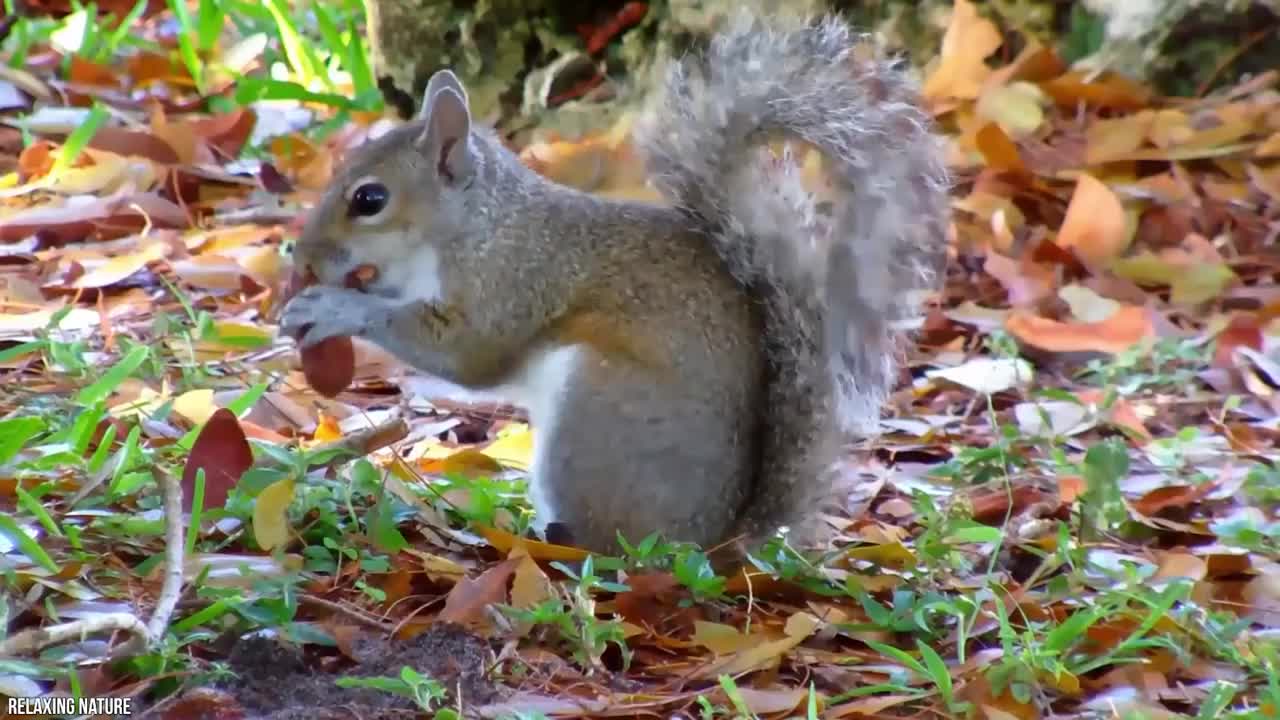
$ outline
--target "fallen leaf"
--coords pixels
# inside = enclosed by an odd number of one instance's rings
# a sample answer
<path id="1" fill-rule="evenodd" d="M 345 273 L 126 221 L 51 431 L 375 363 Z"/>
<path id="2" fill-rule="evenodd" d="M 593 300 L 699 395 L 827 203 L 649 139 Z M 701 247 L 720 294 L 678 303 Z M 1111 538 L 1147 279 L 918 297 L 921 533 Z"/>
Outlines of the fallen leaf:
<path id="1" fill-rule="evenodd" d="M 1155 340 L 1155 331 L 1147 308 L 1132 306 L 1122 306 L 1104 321 L 1088 323 L 1063 322 L 1041 317 L 1022 311 L 1012 312 L 1006 320 L 1005 328 L 1020 341 L 1047 351 L 1063 353 L 1074 352 L 1098 352 L 1116 354 L 1126 351 L 1136 345 Z"/>
<path id="2" fill-rule="evenodd" d="M 506 602 L 508 583 L 522 559 L 518 557 L 504 559 L 475 578 L 463 578 L 455 585 L 446 598 L 444 607 L 437 618 L 437 622 L 452 622 L 475 629 L 487 629 L 488 621 L 484 612 L 493 604 Z"/>
<path id="3" fill-rule="evenodd" d="M 268 551 L 286 544 L 289 536 L 288 509 L 293 500 L 295 484 L 293 478 L 285 478 L 267 486 L 255 498 L 252 523 L 255 541 L 261 548 Z"/>
<path id="4" fill-rule="evenodd" d="M 497 439 L 484 448 L 483 453 L 493 459 L 504 465 L 527 471 L 532 462 L 533 448 L 533 436 L 532 431 L 528 425 L 523 423 L 514 423 L 503 428 Z"/>
<path id="5" fill-rule="evenodd" d="M 1029 362 L 1020 358 L 993 358 L 981 357 L 970 360 L 959 366 L 929 371 L 925 375 L 930 378 L 940 378 L 983 394 L 995 394 L 1031 382 L 1033 370 Z"/>
<path id="6" fill-rule="evenodd" d="M 970 100 L 978 97 L 984 83 L 992 71 L 985 60 L 1003 44 L 1002 35 L 994 23 L 980 15 L 975 5 L 968 0 L 955 0 L 949 25 L 944 34 L 937 63 L 924 82 L 922 92 L 926 100 L 936 102 L 942 100 Z"/>
<path id="7" fill-rule="evenodd" d="M 514 573 L 510 595 L 511 605 L 516 608 L 523 609 L 531 609 L 556 596 L 550 580 L 535 561 L 527 554 L 513 554 L 512 557 L 519 557 L 519 562 Z"/>
<path id="8" fill-rule="evenodd" d="M 162 259 L 166 252 L 166 247 L 163 243 L 153 242 L 138 251 L 113 257 L 100 263 L 87 266 L 87 272 L 75 280 L 71 285 L 77 288 L 100 288 L 117 284 L 145 268 L 149 263 Z"/>
<path id="9" fill-rule="evenodd" d="M 1103 264 L 1119 256 L 1127 246 L 1130 236 L 1126 214 L 1120 201 L 1107 185 L 1087 173 L 1082 173 L 1079 177 L 1056 240 L 1060 247 L 1073 249 L 1085 263 Z"/>
<path id="10" fill-rule="evenodd" d="M 1043 92 L 1037 85 L 1027 82 L 1016 82 L 1008 85 L 991 88 L 981 94 L 976 107 L 977 113 L 994 122 L 1009 138 L 1023 138 L 1032 134 L 1045 122 L 1044 107 L 1046 98 Z"/>
<path id="11" fill-rule="evenodd" d="M 1084 322 L 1102 322 L 1114 314 L 1121 307 L 1119 302 L 1101 296 L 1090 288 L 1075 284 L 1062 287 L 1058 293 L 1059 297 L 1068 304 L 1073 317 Z"/>
<path id="12" fill-rule="evenodd" d="M 821 624 L 817 618 L 808 612 L 798 612 L 789 617 L 784 629 L 784 637 L 779 639 L 762 639 L 752 634 L 750 646 L 737 651 L 723 661 L 712 663 L 695 673 L 700 677 L 717 677 L 724 674 L 735 675 L 776 666 L 784 654 L 797 646 L 812 634 Z M 711 642 L 722 643 L 722 647 L 732 645 L 733 641 L 721 632 L 719 637 Z"/>
<path id="13" fill-rule="evenodd" d="M 1241 313 L 1232 316 L 1229 322 L 1216 336 L 1213 363 L 1216 367 L 1229 368 L 1236 366 L 1233 358 L 1236 348 L 1244 347 L 1259 351 L 1263 349 L 1264 338 L 1262 326 L 1255 315 Z"/>
<path id="14" fill-rule="evenodd" d="M 1014 413 L 1020 429 L 1030 435 L 1070 436 L 1092 429 L 1094 423 L 1091 419 L 1088 407 L 1076 402 L 1066 401 L 1040 401 L 1020 403 L 1014 406 Z"/>
<path id="15" fill-rule="evenodd" d="M 1175 485 L 1158 488 L 1147 493 L 1140 498 L 1132 502 L 1133 507 L 1142 514 L 1149 517 L 1155 517 L 1168 510 L 1187 508 L 1207 495 L 1216 487 L 1215 483 L 1206 482 L 1196 485 Z"/>
<path id="16" fill-rule="evenodd" d="M 173 399 L 173 411 L 184 417 L 195 425 L 206 423 L 218 409 L 214 401 L 214 390 L 210 388 L 187 391 Z"/>
<path id="17" fill-rule="evenodd" d="M 590 554 L 585 550 L 567 546 L 553 544 L 516 536 L 509 532 L 497 528 L 481 527 L 477 530 L 491 546 L 503 553 L 511 553 L 521 547 L 529 556 L 540 560 L 570 562 L 581 561 Z"/>
<path id="18" fill-rule="evenodd" d="M 418 467 L 422 472 L 440 475 L 457 475 L 465 477 L 490 476 L 503 471 L 503 467 L 498 461 L 486 454 L 474 448 L 463 448 L 445 457 L 423 458 L 418 461 Z"/>
<path id="19" fill-rule="evenodd" d="M 241 475 L 253 465 L 252 451 L 234 413 L 227 408 L 219 408 L 210 417 L 196 437 L 187 459 L 181 484 L 183 492 L 183 507 L 188 513 L 192 507 L 197 471 L 203 468 L 205 478 L 203 507 L 207 509 L 223 507 L 230 491 L 239 481 Z"/>

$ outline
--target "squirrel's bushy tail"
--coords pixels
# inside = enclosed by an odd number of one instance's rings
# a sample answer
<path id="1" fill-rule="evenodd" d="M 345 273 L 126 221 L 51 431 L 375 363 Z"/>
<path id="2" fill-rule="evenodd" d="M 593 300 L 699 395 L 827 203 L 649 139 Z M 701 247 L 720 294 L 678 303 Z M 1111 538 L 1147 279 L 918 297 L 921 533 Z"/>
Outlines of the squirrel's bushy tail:
<path id="1" fill-rule="evenodd" d="M 894 378 L 897 330 L 919 315 L 923 293 L 932 288 L 945 260 L 948 180 L 940 144 L 905 68 L 883 57 L 874 43 L 833 16 L 815 20 L 762 20 L 743 10 L 733 15 L 705 52 L 673 64 L 657 102 L 638 129 L 638 141 L 654 181 L 667 198 L 704 228 L 738 279 L 764 298 L 770 371 L 764 409 L 763 463 L 741 530 L 755 537 L 796 521 L 825 492 L 819 477 L 836 458 L 842 434 L 873 429 Z M 780 159 L 764 151 L 775 140 L 800 141 L 822 152 L 825 187 L 810 191 L 787 154 Z"/>

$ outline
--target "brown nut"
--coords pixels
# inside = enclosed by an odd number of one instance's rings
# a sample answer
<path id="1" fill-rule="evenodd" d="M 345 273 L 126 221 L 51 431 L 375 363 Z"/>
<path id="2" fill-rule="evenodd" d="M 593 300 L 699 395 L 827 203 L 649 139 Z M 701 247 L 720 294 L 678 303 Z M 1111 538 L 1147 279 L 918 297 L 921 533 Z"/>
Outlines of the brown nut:
<path id="1" fill-rule="evenodd" d="M 379 272 L 377 268 L 373 265 L 365 264 L 357 267 L 348 273 L 344 279 L 344 285 L 349 289 L 363 290 L 367 285 L 377 279 Z"/>
<path id="2" fill-rule="evenodd" d="M 354 346 L 350 337 L 333 337 L 301 350 L 300 355 L 303 372 L 309 385 L 324 397 L 334 397 L 349 387 L 354 380 L 355 368 Z"/>

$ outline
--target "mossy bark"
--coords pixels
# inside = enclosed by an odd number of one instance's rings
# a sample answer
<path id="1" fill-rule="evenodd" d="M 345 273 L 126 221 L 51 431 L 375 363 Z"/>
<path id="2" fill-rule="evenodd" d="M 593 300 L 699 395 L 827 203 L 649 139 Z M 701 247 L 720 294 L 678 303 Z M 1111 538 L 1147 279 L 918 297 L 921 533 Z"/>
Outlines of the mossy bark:
<path id="1" fill-rule="evenodd" d="M 723 15 L 744 0 L 658 0 L 648 3 L 643 21 L 611 40 L 605 49 L 589 56 L 580 28 L 602 28 L 628 4 L 622 0 L 588 3 L 577 0 L 367 0 L 368 38 L 375 72 L 387 103 L 405 118 L 416 112 L 428 78 L 440 68 L 450 67 L 467 85 L 474 114 L 499 126 L 549 125 L 562 135 L 573 136 L 610 125 L 621 108 L 635 103 L 655 78 L 652 70 L 705 38 Z M 937 11 L 950 3 L 946 0 L 750 0 L 766 10 L 809 11 L 840 10 L 862 29 L 875 31 L 922 63 L 931 56 L 943 28 Z M 605 84 L 580 101 L 547 102 L 573 86 L 575 72 L 585 67 L 605 77 Z"/>

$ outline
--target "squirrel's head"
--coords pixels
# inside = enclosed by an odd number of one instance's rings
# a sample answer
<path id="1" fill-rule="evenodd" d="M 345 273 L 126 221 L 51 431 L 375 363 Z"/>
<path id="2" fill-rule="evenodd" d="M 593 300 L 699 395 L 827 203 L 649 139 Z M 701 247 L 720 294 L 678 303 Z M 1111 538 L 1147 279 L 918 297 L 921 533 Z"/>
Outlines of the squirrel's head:
<path id="1" fill-rule="evenodd" d="M 419 117 L 352 151 L 306 222 L 293 252 L 297 270 L 311 273 L 321 284 L 344 285 L 357 269 L 372 268 L 371 278 L 362 286 L 366 291 L 394 299 L 440 301 L 445 291 L 441 270 L 471 223 L 468 194 L 479 165 L 465 90 L 453 72 L 441 70 L 429 79 Z"/>

